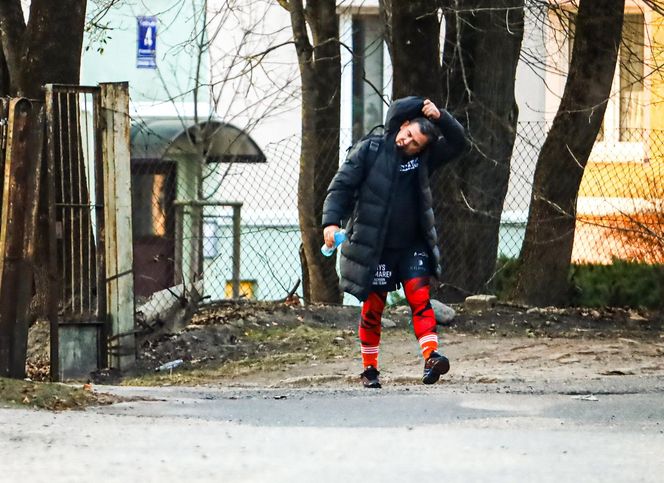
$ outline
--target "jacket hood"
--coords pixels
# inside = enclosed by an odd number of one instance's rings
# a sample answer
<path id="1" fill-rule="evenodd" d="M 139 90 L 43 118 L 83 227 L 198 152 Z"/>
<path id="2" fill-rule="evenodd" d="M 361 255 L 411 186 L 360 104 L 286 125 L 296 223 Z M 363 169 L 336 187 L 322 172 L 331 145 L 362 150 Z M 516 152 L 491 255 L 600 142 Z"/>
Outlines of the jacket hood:
<path id="1" fill-rule="evenodd" d="M 422 109 L 424 102 L 424 98 L 417 96 L 410 96 L 395 100 L 390 106 L 387 112 L 385 122 L 385 133 L 395 133 L 405 121 L 414 119 L 418 117 L 422 117 Z"/>

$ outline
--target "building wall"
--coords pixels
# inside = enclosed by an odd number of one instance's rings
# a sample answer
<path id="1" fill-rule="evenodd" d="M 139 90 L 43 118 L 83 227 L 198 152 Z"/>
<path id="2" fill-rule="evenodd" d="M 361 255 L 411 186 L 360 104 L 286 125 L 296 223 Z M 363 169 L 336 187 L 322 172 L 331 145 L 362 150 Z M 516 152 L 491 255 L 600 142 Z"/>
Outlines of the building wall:
<path id="1" fill-rule="evenodd" d="M 652 94 L 650 108 L 650 118 L 653 130 L 664 130 L 664 72 L 660 71 L 651 78 Z M 660 66 L 664 65 L 664 16 L 651 14 L 651 21 L 652 47 L 651 54 L 654 59 L 654 64 Z"/>
<path id="2" fill-rule="evenodd" d="M 194 110 L 193 88 L 199 85 L 198 100 L 203 117 L 209 114 L 209 52 L 196 48 L 195 34 L 203 26 L 201 0 L 183 2 L 175 0 L 125 0 L 110 9 L 103 18 L 109 29 L 106 33 L 85 32 L 81 77 L 81 84 L 92 85 L 102 82 L 129 81 L 132 114 L 137 115 L 192 115 Z M 138 16 L 156 16 L 158 21 L 157 32 L 157 69 L 136 68 L 137 40 L 137 20 Z M 95 5 L 90 1 L 89 12 Z"/>
<path id="3" fill-rule="evenodd" d="M 640 1 L 630 0 L 626 3 L 626 14 L 644 12 L 644 85 L 642 130 L 636 131 L 636 137 L 627 142 L 615 138 L 610 142 L 597 142 L 584 173 L 577 204 L 578 215 L 572 259 L 578 263 L 611 263 L 615 258 L 637 260 L 646 263 L 663 263 L 664 257 L 660 241 L 664 194 L 664 104 L 664 73 L 660 70 L 664 62 L 664 22 L 661 15 L 656 14 Z M 611 99 L 604 123 L 619 110 L 620 87 L 614 82 Z"/>
<path id="4" fill-rule="evenodd" d="M 664 172 L 664 74 L 656 67 L 664 64 L 664 21 L 651 10 L 645 10 L 645 45 L 644 52 L 645 62 L 644 101 L 645 107 L 644 128 L 637 142 L 623 142 L 597 143 L 585 171 L 579 194 L 580 198 L 595 198 L 595 203 L 585 203 L 587 211 L 579 210 L 583 214 L 592 214 L 593 208 L 598 211 L 602 199 L 607 198 L 623 200 L 605 200 L 604 204 L 610 203 L 614 205 L 619 204 L 630 212 L 641 210 L 642 200 L 664 197 L 664 187 L 660 177 Z M 627 12 L 640 11 L 641 7 L 633 2 L 627 6 Z M 619 96 L 619 90 L 614 86 L 614 98 Z M 635 200 L 630 203 L 625 200 Z"/>
<path id="5" fill-rule="evenodd" d="M 211 43 L 210 53 L 211 57 L 210 70 L 213 109 L 219 117 L 249 132 L 262 149 L 285 138 L 298 135 L 300 131 L 300 78 L 295 48 L 291 41 L 292 37 L 289 13 L 275 1 L 249 0 L 230 2 L 226 0 L 208 0 L 209 33 Z M 234 10 L 229 11 L 229 4 Z"/>
<path id="6" fill-rule="evenodd" d="M 546 8 L 541 8 L 541 5 L 530 5 L 525 12 L 524 35 L 522 43 L 521 59 L 517 67 L 515 83 L 515 96 L 519 111 L 517 131 L 510 168 L 509 186 L 503 206 L 504 218 L 509 218 L 511 223 L 522 223 L 524 230 L 530 201 L 531 187 L 538 154 L 545 139 L 546 132 L 544 125 L 547 119 L 547 93 L 543 80 L 548 70 L 546 65 L 549 31 L 546 19 Z M 511 225 L 515 230 L 517 225 Z"/>

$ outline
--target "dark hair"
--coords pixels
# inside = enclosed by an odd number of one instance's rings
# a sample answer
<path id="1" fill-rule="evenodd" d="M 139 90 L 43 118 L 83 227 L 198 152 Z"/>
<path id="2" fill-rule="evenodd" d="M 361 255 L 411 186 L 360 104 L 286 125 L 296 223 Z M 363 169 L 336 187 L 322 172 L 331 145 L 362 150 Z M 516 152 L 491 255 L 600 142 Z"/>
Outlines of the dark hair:
<path id="1" fill-rule="evenodd" d="M 436 141 L 441 134 L 439 129 L 433 122 L 426 118 L 422 117 L 416 117 L 409 122 L 413 123 L 417 123 L 419 127 L 421 133 L 426 136 L 429 142 Z"/>

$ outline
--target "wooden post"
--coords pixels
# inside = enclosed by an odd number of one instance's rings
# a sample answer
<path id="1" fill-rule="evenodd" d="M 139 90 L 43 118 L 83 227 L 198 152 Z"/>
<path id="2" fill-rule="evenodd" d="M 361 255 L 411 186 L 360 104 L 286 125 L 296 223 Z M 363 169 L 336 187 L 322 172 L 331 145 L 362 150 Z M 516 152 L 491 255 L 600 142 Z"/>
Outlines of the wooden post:
<path id="1" fill-rule="evenodd" d="M 134 292 L 131 202 L 130 130 L 128 83 L 100 83 L 101 93 L 100 119 L 102 146 L 102 160 L 104 168 L 104 198 L 107 310 L 110 327 L 109 337 L 113 344 L 109 349 L 109 362 L 111 367 L 123 370 L 130 368 L 136 361 L 136 346 L 134 328 Z"/>
<path id="2" fill-rule="evenodd" d="M 58 287 L 61 281 L 58 271 L 56 203 L 56 188 L 55 155 L 54 102 L 53 85 L 49 84 L 45 86 L 47 157 L 47 169 L 44 187 L 47 191 L 48 207 L 47 206 L 49 228 L 48 233 L 48 291 L 47 314 L 49 322 L 50 339 L 50 378 L 53 382 L 60 381 L 59 338 L 58 297 Z"/>
<path id="3" fill-rule="evenodd" d="M 24 98 L 17 98 L 10 101 L 3 192 L 3 200 L 0 230 L 0 376 L 18 378 L 25 377 L 28 329 L 27 311 L 32 295 L 32 282 L 41 171 L 43 143 L 43 109 Z"/>

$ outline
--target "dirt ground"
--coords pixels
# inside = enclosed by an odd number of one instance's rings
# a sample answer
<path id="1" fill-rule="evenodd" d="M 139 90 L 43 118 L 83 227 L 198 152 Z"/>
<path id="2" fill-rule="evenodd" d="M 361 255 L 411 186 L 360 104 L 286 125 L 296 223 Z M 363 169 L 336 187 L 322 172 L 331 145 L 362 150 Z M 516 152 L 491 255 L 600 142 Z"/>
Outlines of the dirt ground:
<path id="1" fill-rule="evenodd" d="M 308 306 L 247 302 L 221 304 L 202 309 L 185 328 L 177 333 L 150 334 L 139 339 L 137 365 L 131 372 L 121 375 L 105 370 L 91 375 L 91 382 L 140 385 L 180 385 L 211 384 L 242 387 L 357 386 L 361 363 L 357 335 L 358 307 L 312 305 Z M 662 314 L 620 309 L 530 308 L 500 304 L 484 312 L 465 313 L 463 306 L 454 305 L 457 315 L 449 325 L 439 326 L 441 349 L 451 360 L 452 369 L 444 380 L 446 384 L 540 383 L 593 380 L 631 376 L 664 378 L 664 318 Z M 418 384 L 423 363 L 410 323 L 410 309 L 406 306 L 386 307 L 379 363 L 383 383 L 397 385 Z M 46 325 L 30 330 L 28 374 L 33 380 L 44 380 L 48 374 L 48 332 Z M 155 371 L 161 364 L 182 358 L 182 364 L 172 371 Z"/>
<path id="2" fill-rule="evenodd" d="M 216 384 L 227 386 L 250 387 L 346 386 L 357 385 L 361 364 L 356 333 L 359 308 L 343 306 L 292 306 L 281 304 L 243 303 L 219 305 L 202 310 L 185 329 L 176 334 L 151 335 L 140 340 L 137 368 L 123 378 L 122 383 L 139 385 Z M 664 377 L 664 322 L 661 314 L 619 309 L 531 309 L 509 305 L 499 305 L 485 312 L 465 313 L 462 306 L 454 306 L 457 315 L 450 325 L 439 326 L 442 351 L 449 356 L 453 367 L 445 379 L 446 384 L 541 383 L 617 378 L 623 376 Z M 410 322 L 410 309 L 404 305 L 386 308 L 379 364 L 384 384 L 403 385 L 419 383 L 422 361 Z M 182 358 L 183 363 L 173 371 L 154 372 L 159 365 Z M 103 372 L 94 378 L 95 382 L 120 382 Z"/>

